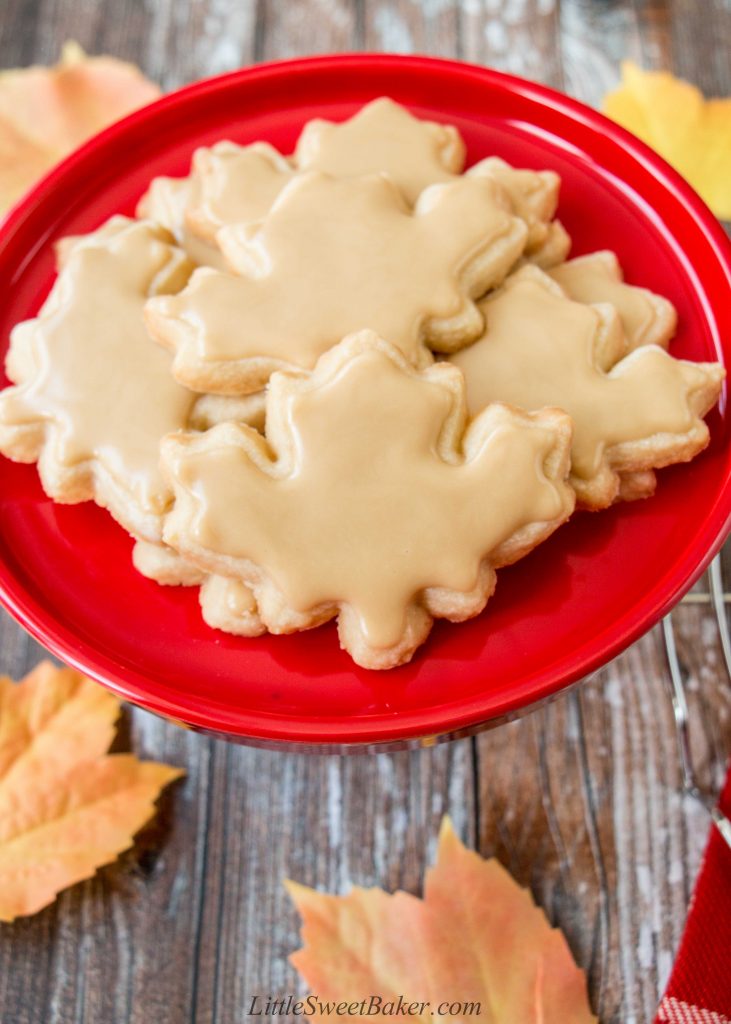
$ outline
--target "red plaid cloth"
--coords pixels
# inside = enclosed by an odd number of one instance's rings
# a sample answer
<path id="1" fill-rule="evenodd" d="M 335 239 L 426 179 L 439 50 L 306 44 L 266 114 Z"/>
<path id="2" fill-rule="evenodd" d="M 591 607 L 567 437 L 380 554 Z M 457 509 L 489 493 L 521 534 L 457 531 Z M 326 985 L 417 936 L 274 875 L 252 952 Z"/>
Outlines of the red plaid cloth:
<path id="1" fill-rule="evenodd" d="M 655 1024 L 731 1024 L 731 850 L 713 825 L 690 908 L 688 918 L 678 954 L 665 994 L 659 1008 Z M 727 815 L 731 815 L 731 773 L 730 769 L 721 799 L 721 807 Z"/>

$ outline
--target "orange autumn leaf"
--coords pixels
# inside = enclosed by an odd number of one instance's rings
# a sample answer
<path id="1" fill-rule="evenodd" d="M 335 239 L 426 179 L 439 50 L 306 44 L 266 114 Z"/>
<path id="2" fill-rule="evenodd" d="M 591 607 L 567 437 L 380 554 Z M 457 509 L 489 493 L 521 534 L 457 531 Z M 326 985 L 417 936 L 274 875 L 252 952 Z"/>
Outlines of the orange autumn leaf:
<path id="1" fill-rule="evenodd" d="M 706 100 L 697 88 L 667 72 L 642 70 L 630 61 L 622 64 L 622 85 L 604 98 L 604 112 L 651 146 L 681 173 L 699 193 L 718 217 L 731 219 L 731 98 Z"/>
<path id="2" fill-rule="evenodd" d="M 562 933 L 551 926 L 526 889 L 522 889 L 496 860 L 485 860 L 462 845 L 447 818 L 441 828 L 436 865 L 427 872 L 423 900 L 402 892 L 390 895 L 381 890 L 356 888 L 344 897 L 322 894 L 293 882 L 285 883 L 302 917 L 303 947 L 290 958 L 317 1000 L 315 1019 L 334 1023 L 343 1013 L 336 1010 L 337 1003 L 360 1004 L 350 1016 L 367 1017 L 379 998 L 382 1012 L 392 1003 L 393 1015 L 408 1015 L 413 1021 L 432 1022 L 437 1017 L 501 1024 L 585 1024 L 596 1021 L 589 1007 L 584 973 L 576 966 Z"/>
<path id="3" fill-rule="evenodd" d="M 135 66 L 108 56 L 87 57 L 76 43 L 66 43 L 59 64 L 51 68 L 38 66 L 0 71 L 0 213 L 9 206 L 36 180 L 66 154 L 103 128 L 159 96 L 160 89 L 144 77 Z"/>
<path id="4" fill-rule="evenodd" d="M 100 866 L 109 863 L 132 844 L 133 837 L 154 813 L 154 804 L 162 788 L 183 773 L 178 769 L 162 764 L 141 762 L 131 754 L 105 754 L 114 737 L 120 702 L 93 681 L 69 669 L 60 669 L 44 661 L 18 684 L 0 676 L 0 922 L 35 913 L 53 901 L 59 891 L 92 876 Z"/>

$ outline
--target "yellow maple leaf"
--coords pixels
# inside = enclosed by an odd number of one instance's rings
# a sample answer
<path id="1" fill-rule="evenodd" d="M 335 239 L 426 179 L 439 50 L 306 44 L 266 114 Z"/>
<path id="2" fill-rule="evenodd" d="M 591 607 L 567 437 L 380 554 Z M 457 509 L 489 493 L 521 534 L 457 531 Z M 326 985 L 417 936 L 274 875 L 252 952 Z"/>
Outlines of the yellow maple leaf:
<path id="1" fill-rule="evenodd" d="M 111 862 L 132 843 L 133 837 L 154 813 L 154 804 L 162 788 L 183 773 L 179 769 L 163 764 L 140 762 L 133 754 L 105 754 L 113 738 L 121 702 L 97 684 L 76 672 L 43 662 L 18 684 L 0 676 L 0 922 L 35 913 L 53 901 L 59 891 L 92 876 L 98 867 Z"/>
<path id="2" fill-rule="evenodd" d="M 731 219 L 731 98 L 706 100 L 699 89 L 667 72 L 643 70 L 628 60 L 622 64 L 622 85 L 605 97 L 603 108 L 605 113 L 651 146 L 681 173 L 698 192 L 719 218 Z"/>
<path id="3" fill-rule="evenodd" d="M 159 88 L 144 77 L 134 65 L 107 56 L 87 57 L 77 43 L 70 42 L 64 46 L 60 62 L 53 68 L 38 66 L 0 71 L 0 213 L 9 206 L 39 177 L 70 151 L 107 125 L 155 99 L 160 93 Z"/>
<path id="4" fill-rule="evenodd" d="M 377 1005 L 383 1014 L 397 1015 L 399 1009 L 423 1024 L 437 1017 L 501 1024 L 586 1024 L 597 1021 L 589 1007 L 584 973 L 576 966 L 562 933 L 552 928 L 527 891 L 520 887 L 496 860 L 486 860 L 463 846 L 447 818 L 442 824 L 436 865 L 427 873 L 423 900 L 400 891 L 390 896 L 381 890 L 356 888 L 344 897 L 323 894 L 293 882 L 285 883 L 303 919 L 302 938 L 305 945 L 289 958 L 311 988 L 314 1020 L 333 1022 L 343 1017 L 337 1003 L 360 1004 L 348 1016 L 371 1017 Z"/>

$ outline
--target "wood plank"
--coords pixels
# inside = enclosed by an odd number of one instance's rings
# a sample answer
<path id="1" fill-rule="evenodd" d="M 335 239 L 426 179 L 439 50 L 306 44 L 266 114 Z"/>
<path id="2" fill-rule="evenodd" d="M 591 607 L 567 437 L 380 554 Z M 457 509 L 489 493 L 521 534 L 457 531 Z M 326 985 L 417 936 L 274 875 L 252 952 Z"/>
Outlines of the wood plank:
<path id="1" fill-rule="evenodd" d="M 452 57 L 460 55 L 459 39 L 461 8 L 455 0 L 428 0 L 424 3 L 417 3 L 412 0 L 396 0 L 384 3 L 372 2 L 364 5 L 363 45 L 366 50 L 402 53 L 416 53 Z"/>
<path id="2" fill-rule="evenodd" d="M 559 88 L 563 86 L 562 56 L 558 39 L 559 25 L 559 4 L 554 0 L 506 0 L 505 4 L 488 1 L 484 3 L 464 3 L 461 24 L 461 50 L 465 60 L 487 65 L 509 73 L 523 76 Z"/>
<path id="3" fill-rule="evenodd" d="M 562 48 L 566 91 L 590 105 L 599 106 L 605 93 L 616 86 L 619 79 L 619 67 L 622 59 L 633 59 L 641 63 L 642 39 L 639 30 L 639 24 L 632 4 L 597 4 L 587 0 L 564 0 L 560 6 L 561 44 Z"/>
<path id="4" fill-rule="evenodd" d="M 300 0 L 296 3 L 282 3 L 277 0 L 260 0 L 257 6 L 256 60 L 282 59 L 301 55 L 358 49 L 361 26 L 358 5 L 342 2 L 330 2 L 326 0 Z"/>
<path id="5" fill-rule="evenodd" d="M 731 70 L 728 57 L 731 44 L 731 20 L 727 0 L 709 0 L 700 7 L 694 0 L 668 0 L 668 32 L 674 72 L 697 84 L 709 96 L 728 95 L 731 88 Z"/>
<path id="6" fill-rule="evenodd" d="M 683 799 L 661 634 L 657 630 L 577 690 L 526 719 L 479 737 L 481 852 L 497 854 L 518 879 L 531 886 L 537 898 L 566 933 L 579 962 L 588 969 L 596 1007 L 603 1022 L 649 1021 L 664 986 L 681 933 L 687 904 L 708 831 L 708 817 L 694 802 Z M 720 651 L 714 620 L 707 608 L 685 607 L 675 612 L 680 659 L 688 676 L 695 751 L 703 780 L 717 792 L 731 740 L 728 681 L 718 674 Z"/>

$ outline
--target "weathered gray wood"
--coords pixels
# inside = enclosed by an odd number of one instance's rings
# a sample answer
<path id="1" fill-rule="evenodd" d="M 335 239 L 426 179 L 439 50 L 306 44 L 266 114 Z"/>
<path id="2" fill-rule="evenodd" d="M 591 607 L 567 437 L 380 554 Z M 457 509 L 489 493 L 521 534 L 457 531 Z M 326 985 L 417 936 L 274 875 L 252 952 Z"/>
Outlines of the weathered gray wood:
<path id="1" fill-rule="evenodd" d="M 463 59 L 488 65 L 512 74 L 521 75 L 559 88 L 563 86 L 562 55 L 559 36 L 559 4 L 553 0 L 508 0 L 504 3 L 495 3 L 487 1 L 483 3 L 464 3 L 461 26 Z"/>
<path id="2" fill-rule="evenodd" d="M 603 1021 L 617 1024 L 649 1022 L 672 961 L 708 828 L 704 813 L 682 798 L 661 638 L 656 631 L 584 685 L 524 719 L 470 740 L 413 752 L 336 758 L 269 752 L 227 745 L 175 727 L 138 710 L 129 712 L 120 739 L 141 754 L 185 766 L 188 777 L 165 797 L 159 817 L 127 855 L 35 918 L 0 928 L 0 1020 L 15 1024 L 231 1024 L 244 1018 L 252 996 L 293 992 L 298 984 L 285 956 L 297 946 L 297 923 L 280 882 L 286 875 L 337 892 L 356 884 L 419 890 L 442 813 L 451 813 L 458 831 L 485 854 L 495 853 L 532 890 L 589 971 L 592 996 Z M 619 59 L 628 56 L 652 66 L 674 67 L 713 94 L 731 92 L 727 56 L 731 42 L 731 13 L 725 0 L 705 0 L 701 17 L 693 0 L 642 3 L 629 0 L 340 0 L 190 1 L 6 0 L 0 15 L 0 65 L 52 61 L 65 38 L 136 61 L 166 87 L 253 61 L 342 49 L 382 49 L 459 56 L 547 82 L 594 103 L 617 81 Z M 710 788 L 718 787 L 731 740 L 731 687 L 724 674 L 713 616 L 707 605 L 684 605 L 674 613 L 681 661 L 689 679 L 694 744 L 701 777 Z M 18 676 L 41 656 L 40 648 L 1 615 L 0 669 Z"/>

